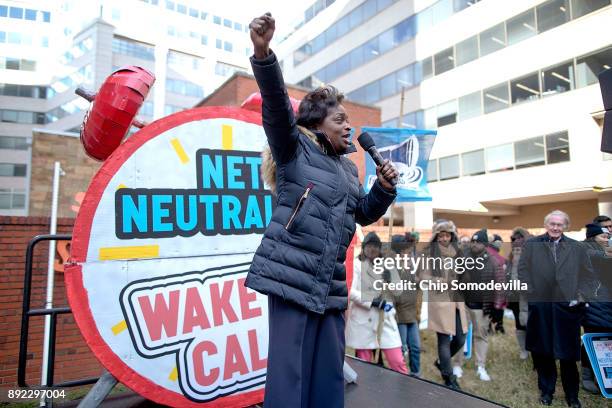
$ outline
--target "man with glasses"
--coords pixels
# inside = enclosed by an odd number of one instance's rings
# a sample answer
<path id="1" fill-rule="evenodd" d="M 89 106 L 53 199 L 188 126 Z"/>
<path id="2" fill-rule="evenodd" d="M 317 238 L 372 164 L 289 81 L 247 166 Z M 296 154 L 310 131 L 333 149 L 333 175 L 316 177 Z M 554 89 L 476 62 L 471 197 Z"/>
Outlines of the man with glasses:
<path id="1" fill-rule="evenodd" d="M 569 227 L 569 215 L 556 209 L 544 218 L 545 234 L 527 240 L 522 251 L 518 268 L 520 280 L 528 284 L 528 313 L 526 347 L 531 353 L 538 376 L 538 386 L 541 393 L 540 404 L 551 406 L 557 378 L 556 360 L 560 361 L 561 377 L 566 400 L 570 407 L 582 407 L 578 398 L 579 378 L 576 362 L 580 360 L 580 326 L 585 310 L 584 301 L 592 297 L 593 271 L 585 249 L 580 243 L 568 237 L 564 233 Z"/>

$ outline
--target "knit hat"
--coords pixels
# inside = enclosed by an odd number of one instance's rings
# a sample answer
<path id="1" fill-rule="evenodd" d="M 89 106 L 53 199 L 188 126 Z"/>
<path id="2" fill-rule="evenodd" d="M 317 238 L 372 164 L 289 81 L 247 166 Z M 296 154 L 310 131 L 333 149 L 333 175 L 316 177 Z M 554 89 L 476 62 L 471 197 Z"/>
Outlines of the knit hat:
<path id="1" fill-rule="evenodd" d="M 596 224 L 591 223 L 586 225 L 586 236 L 587 238 L 591 238 L 601 234 L 608 234 L 609 232 L 607 229 L 600 226 Z"/>
<path id="2" fill-rule="evenodd" d="M 391 248 L 395 253 L 399 253 L 407 247 L 408 242 L 405 236 L 403 235 L 393 235 L 391 241 Z"/>
<path id="3" fill-rule="evenodd" d="M 369 232 L 365 237 L 362 243 L 362 248 L 366 246 L 368 244 L 374 244 L 381 248 L 382 245 L 381 240 L 375 232 Z"/>
<path id="4" fill-rule="evenodd" d="M 487 229 L 481 229 L 474 234 L 471 239 L 471 242 L 477 242 L 485 244 L 489 243 Z"/>

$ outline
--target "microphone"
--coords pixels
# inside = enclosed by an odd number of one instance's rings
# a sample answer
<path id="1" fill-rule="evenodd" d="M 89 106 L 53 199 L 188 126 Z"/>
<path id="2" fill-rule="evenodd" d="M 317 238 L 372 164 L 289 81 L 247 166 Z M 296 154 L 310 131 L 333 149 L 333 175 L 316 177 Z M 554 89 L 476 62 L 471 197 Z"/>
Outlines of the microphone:
<path id="1" fill-rule="evenodd" d="M 384 161 L 383 157 L 381 155 L 378 151 L 376 147 L 373 139 L 367 132 L 363 132 L 357 139 L 358 142 L 363 149 L 368 152 L 377 166 L 382 166 Z M 397 185 L 397 178 L 388 181 L 393 185 Z"/>

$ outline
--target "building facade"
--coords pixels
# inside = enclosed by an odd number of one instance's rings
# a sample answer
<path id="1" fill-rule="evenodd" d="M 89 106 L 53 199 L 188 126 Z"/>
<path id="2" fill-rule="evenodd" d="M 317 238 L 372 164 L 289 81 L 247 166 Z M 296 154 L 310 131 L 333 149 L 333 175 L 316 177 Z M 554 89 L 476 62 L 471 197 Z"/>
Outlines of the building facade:
<path id="1" fill-rule="evenodd" d="M 278 52 L 282 59 L 286 80 L 306 86 L 331 83 L 343 90 L 350 99 L 380 106 L 383 125 L 435 129 L 439 130 L 427 171 L 434 202 L 407 205 L 404 209 L 405 226 L 429 229 L 434 218 L 451 218 L 464 228 L 483 227 L 508 229 L 521 224 L 527 227 L 541 227 L 543 215 L 555 208 L 567 210 L 578 230 L 598 213 L 612 214 L 612 158 L 600 152 L 601 132 L 600 111 L 604 110 L 596 74 L 612 66 L 612 31 L 607 28 L 612 18 L 612 6 L 610 0 L 480 0 L 349 0 L 336 1 L 298 29 L 280 45 Z"/>
<path id="2" fill-rule="evenodd" d="M 79 1 L 71 0 L 29 1 L 0 1 L 0 215 L 27 215 L 31 177 L 31 143 L 33 128 L 59 132 L 78 132 L 89 103 L 73 93 L 78 85 L 95 91 L 113 71 L 124 65 L 138 65 L 154 73 L 156 81 L 139 113 L 139 120 L 150 121 L 193 106 L 214 90 L 236 71 L 248 71 L 248 57 L 252 52 L 248 33 L 247 16 L 233 11 L 231 19 L 216 10 L 215 3 L 205 3 L 195 0 L 168 1 L 106 0 Z"/>

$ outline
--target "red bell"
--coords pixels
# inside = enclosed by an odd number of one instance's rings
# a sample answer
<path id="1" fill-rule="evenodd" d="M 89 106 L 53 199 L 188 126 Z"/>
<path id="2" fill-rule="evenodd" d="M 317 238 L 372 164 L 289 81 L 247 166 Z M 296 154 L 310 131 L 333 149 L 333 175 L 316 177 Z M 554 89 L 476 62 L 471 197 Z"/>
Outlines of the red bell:
<path id="1" fill-rule="evenodd" d="M 103 161 L 118 147 L 132 125 L 139 127 L 145 126 L 134 118 L 142 105 L 155 81 L 154 75 L 145 69 L 137 66 L 128 66 L 121 68 L 110 75 L 102 85 L 97 94 L 92 94 L 81 88 L 76 89 L 77 94 L 92 102 L 90 109 L 86 114 L 81 128 L 80 137 L 86 152 L 92 158 Z"/>

